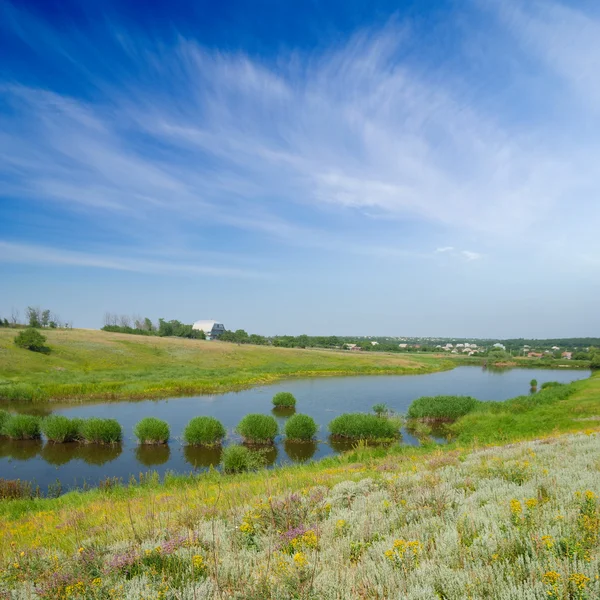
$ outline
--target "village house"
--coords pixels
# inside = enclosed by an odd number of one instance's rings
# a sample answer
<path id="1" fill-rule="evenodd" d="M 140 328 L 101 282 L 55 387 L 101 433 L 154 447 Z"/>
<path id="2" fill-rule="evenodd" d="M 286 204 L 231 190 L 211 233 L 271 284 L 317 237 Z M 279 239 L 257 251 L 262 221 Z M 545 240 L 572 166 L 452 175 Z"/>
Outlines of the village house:
<path id="1" fill-rule="evenodd" d="M 207 340 L 211 340 L 216 339 L 222 335 L 225 331 L 224 325 L 213 320 L 199 320 L 194 323 L 192 329 L 199 331 L 203 331 L 205 335 Z"/>
<path id="2" fill-rule="evenodd" d="M 565 359 L 570 360 L 572 359 L 572 352 L 568 351 L 566 351 L 561 354 L 561 357 Z"/>

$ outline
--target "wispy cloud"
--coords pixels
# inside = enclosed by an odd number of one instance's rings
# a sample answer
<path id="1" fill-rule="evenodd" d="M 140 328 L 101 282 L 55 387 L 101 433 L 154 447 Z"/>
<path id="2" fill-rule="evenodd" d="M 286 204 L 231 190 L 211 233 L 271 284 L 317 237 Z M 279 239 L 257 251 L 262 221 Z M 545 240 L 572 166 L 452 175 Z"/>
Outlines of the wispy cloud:
<path id="1" fill-rule="evenodd" d="M 221 277 L 246 278 L 265 278 L 267 274 L 247 268 L 234 268 L 226 266 L 207 265 L 187 263 L 180 260 L 174 261 L 147 260 L 110 255 L 104 255 L 56 249 L 56 248 L 0 241 L 0 262 L 19 264 L 23 264 L 84 267 L 162 275 L 201 275 Z"/>
<path id="2" fill-rule="evenodd" d="M 113 27 L 110 43 L 121 51 L 122 71 L 115 64 L 112 81 L 91 73 L 84 61 L 78 63 L 67 36 L 62 42 L 47 29 L 37 43 L 22 25 L 18 32 L 40 51 L 50 42 L 58 60 L 65 60 L 93 86 L 96 94 L 83 98 L 13 83 L 1 85 L 4 108 L 0 114 L 0 168 L 9 196 L 55 207 L 59 211 L 89 215 L 91 228 L 96 218 L 145 230 L 147 248 L 157 236 L 192 229 L 195 244 L 206 244 L 214 227 L 245 232 L 277 246 L 293 245 L 395 257 L 424 253 L 414 242 L 398 243 L 393 226 L 409 219 L 428 236 L 428 227 L 488 240 L 512 238 L 537 245 L 575 231 L 568 217 L 563 218 L 575 193 L 578 205 L 587 207 L 589 223 L 600 216 L 596 201 L 600 178 L 589 159 L 600 151 L 600 144 L 592 134 L 581 137 L 579 149 L 568 143 L 569 123 L 558 121 L 549 136 L 548 125 L 509 118 L 491 110 L 486 97 L 463 93 L 458 74 L 427 73 L 415 59 L 401 58 L 402 50 L 414 39 L 394 21 L 385 28 L 360 32 L 341 45 L 311 55 L 291 53 L 265 62 L 241 53 L 214 52 L 183 36 L 168 47 Z M 531 58 L 542 57 L 549 76 L 554 73 L 569 80 L 579 96 L 600 97 L 592 56 L 600 56 L 600 19 L 553 2 L 496 3 L 497 27 L 523 40 L 522 50 Z M 558 107 L 585 112 L 585 118 L 595 126 L 599 124 L 594 106 L 582 107 L 578 98 L 565 98 L 558 89 L 543 100 L 550 115 Z M 590 227 L 581 234 L 595 251 L 600 249 Z M 520 80 L 515 93 L 525 95 L 537 83 Z M 455 250 L 469 262 L 482 257 L 479 251 Z M 11 22 L 27 22 L 27 14 L 16 11 Z M 452 247 L 440 247 L 436 252 L 449 252 Z"/>

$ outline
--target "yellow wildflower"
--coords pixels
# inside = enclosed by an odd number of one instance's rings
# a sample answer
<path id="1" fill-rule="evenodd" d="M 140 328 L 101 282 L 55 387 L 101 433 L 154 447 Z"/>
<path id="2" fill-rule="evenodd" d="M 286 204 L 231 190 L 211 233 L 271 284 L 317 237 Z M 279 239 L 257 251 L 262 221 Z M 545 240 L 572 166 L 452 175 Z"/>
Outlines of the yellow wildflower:
<path id="1" fill-rule="evenodd" d="M 575 586 L 577 590 L 584 590 L 589 582 L 590 578 L 581 573 L 574 573 L 569 577 L 569 581 Z"/>
<path id="2" fill-rule="evenodd" d="M 303 552 L 296 552 L 293 556 L 293 560 L 295 565 L 299 568 L 303 568 L 304 567 L 308 564 L 308 560 Z"/>
<path id="3" fill-rule="evenodd" d="M 561 576 L 558 572 L 554 571 L 547 571 L 543 576 L 543 582 L 546 584 L 554 586 L 555 585 L 560 581 L 561 577 Z"/>

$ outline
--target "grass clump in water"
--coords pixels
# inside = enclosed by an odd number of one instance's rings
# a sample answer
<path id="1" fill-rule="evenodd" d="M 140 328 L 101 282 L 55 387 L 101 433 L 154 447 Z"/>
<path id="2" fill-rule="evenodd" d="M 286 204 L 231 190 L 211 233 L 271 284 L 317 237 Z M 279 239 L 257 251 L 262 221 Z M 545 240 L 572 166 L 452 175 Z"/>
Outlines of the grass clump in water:
<path id="1" fill-rule="evenodd" d="M 227 447 L 223 450 L 221 464 L 222 462 L 223 470 L 227 473 L 237 473 L 261 468 L 265 464 L 264 455 L 260 452 L 252 451 L 241 445 L 233 445 Z"/>
<path id="2" fill-rule="evenodd" d="M 62 415 L 51 415 L 41 421 L 41 431 L 49 441 L 57 443 L 63 443 L 77 441 L 80 437 L 80 428 L 83 422 L 81 419 L 70 419 Z"/>
<path id="3" fill-rule="evenodd" d="M 120 442 L 122 438 L 122 426 L 114 419 L 90 418 L 83 421 L 80 430 L 81 436 L 87 443 L 104 443 L 108 444 Z"/>
<path id="4" fill-rule="evenodd" d="M 389 420 L 372 414 L 358 413 L 346 413 L 335 418 L 330 422 L 328 427 L 330 432 L 333 437 L 357 440 L 367 440 L 378 441 L 391 440 L 397 438 L 399 433 L 395 423 Z"/>
<path id="5" fill-rule="evenodd" d="M 8 411 L 1 409 L 0 410 L 0 436 L 3 435 L 3 431 L 4 425 L 11 415 Z"/>
<path id="6" fill-rule="evenodd" d="M 248 414 L 240 421 L 236 429 L 237 433 L 241 435 L 246 443 L 257 444 L 272 444 L 278 433 L 278 427 L 277 422 L 274 417 L 261 414 Z"/>
<path id="7" fill-rule="evenodd" d="M 407 414 L 409 418 L 433 421 L 448 421 L 455 420 L 471 412 L 482 403 L 478 400 L 469 396 L 459 396 L 442 395 L 430 397 L 426 396 L 414 400 L 409 407 Z"/>
<path id="8" fill-rule="evenodd" d="M 285 433 L 288 440 L 293 441 L 311 441 L 316 433 L 318 429 L 317 425 L 313 418 L 307 415 L 301 414 L 295 414 L 286 421 L 285 428 Z"/>
<path id="9" fill-rule="evenodd" d="M 2 430 L 3 434 L 11 439 L 20 440 L 38 439 L 41 435 L 40 428 L 40 420 L 37 416 L 22 414 L 17 414 L 9 416 L 5 422 Z"/>
<path id="10" fill-rule="evenodd" d="M 200 445 L 211 446 L 220 445 L 226 434 L 226 430 L 220 421 L 213 417 L 205 416 L 199 416 L 191 419 L 184 431 L 183 436 L 185 442 L 189 445 Z"/>
<path id="11" fill-rule="evenodd" d="M 288 408 L 295 407 L 296 403 L 296 399 L 291 392 L 278 392 L 273 396 L 272 402 L 275 407 Z"/>
<path id="12" fill-rule="evenodd" d="M 134 434 L 138 439 L 141 444 L 165 444 L 168 442 L 170 434 L 170 429 L 168 424 L 166 421 L 153 417 L 145 417 L 134 426 Z"/>

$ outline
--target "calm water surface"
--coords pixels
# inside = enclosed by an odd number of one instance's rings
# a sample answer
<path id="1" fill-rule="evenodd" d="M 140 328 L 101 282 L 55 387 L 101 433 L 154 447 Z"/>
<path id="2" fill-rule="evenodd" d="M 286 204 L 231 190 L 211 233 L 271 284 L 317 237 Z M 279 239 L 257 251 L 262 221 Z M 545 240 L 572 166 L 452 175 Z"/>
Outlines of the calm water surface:
<path id="1" fill-rule="evenodd" d="M 312 444 L 292 444 L 280 438 L 266 456 L 270 464 L 281 464 L 321 458 L 346 448 L 328 440 L 326 423 L 343 412 L 370 411 L 373 404 L 383 402 L 396 412 L 404 413 L 415 398 L 425 395 L 456 394 L 472 396 L 484 401 L 502 400 L 529 393 L 529 381 L 534 378 L 541 384 L 547 381 L 569 382 L 590 376 L 588 371 L 561 369 L 515 369 L 498 372 L 475 367 L 459 367 L 451 371 L 415 376 L 362 376 L 294 380 L 222 395 L 128 402 L 99 403 L 74 406 L 17 407 L 22 412 L 46 411 L 73 417 L 108 417 L 117 419 L 124 428 L 124 442 L 116 446 L 104 446 L 73 444 L 52 444 L 41 441 L 11 441 L 0 438 L 0 478 L 28 480 L 37 483 L 44 490 L 59 479 L 63 488 L 95 484 L 106 477 L 117 477 L 125 480 L 151 469 L 163 474 L 168 471 L 186 473 L 205 469 L 220 462 L 220 451 L 183 446 L 179 440 L 185 426 L 193 416 L 210 415 L 221 420 L 229 432 L 227 443 L 239 441 L 233 430 L 241 417 L 250 412 L 273 413 L 282 427 L 290 413 L 278 414 L 272 410 L 271 398 L 277 391 L 290 391 L 297 397 L 297 411 L 311 415 L 319 425 L 318 441 Z M 171 428 L 171 441 L 167 447 L 138 447 L 132 431 L 135 424 L 145 416 L 153 416 L 166 420 Z M 417 440 L 404 430 L 402 443 L 417 444 Z"/>

